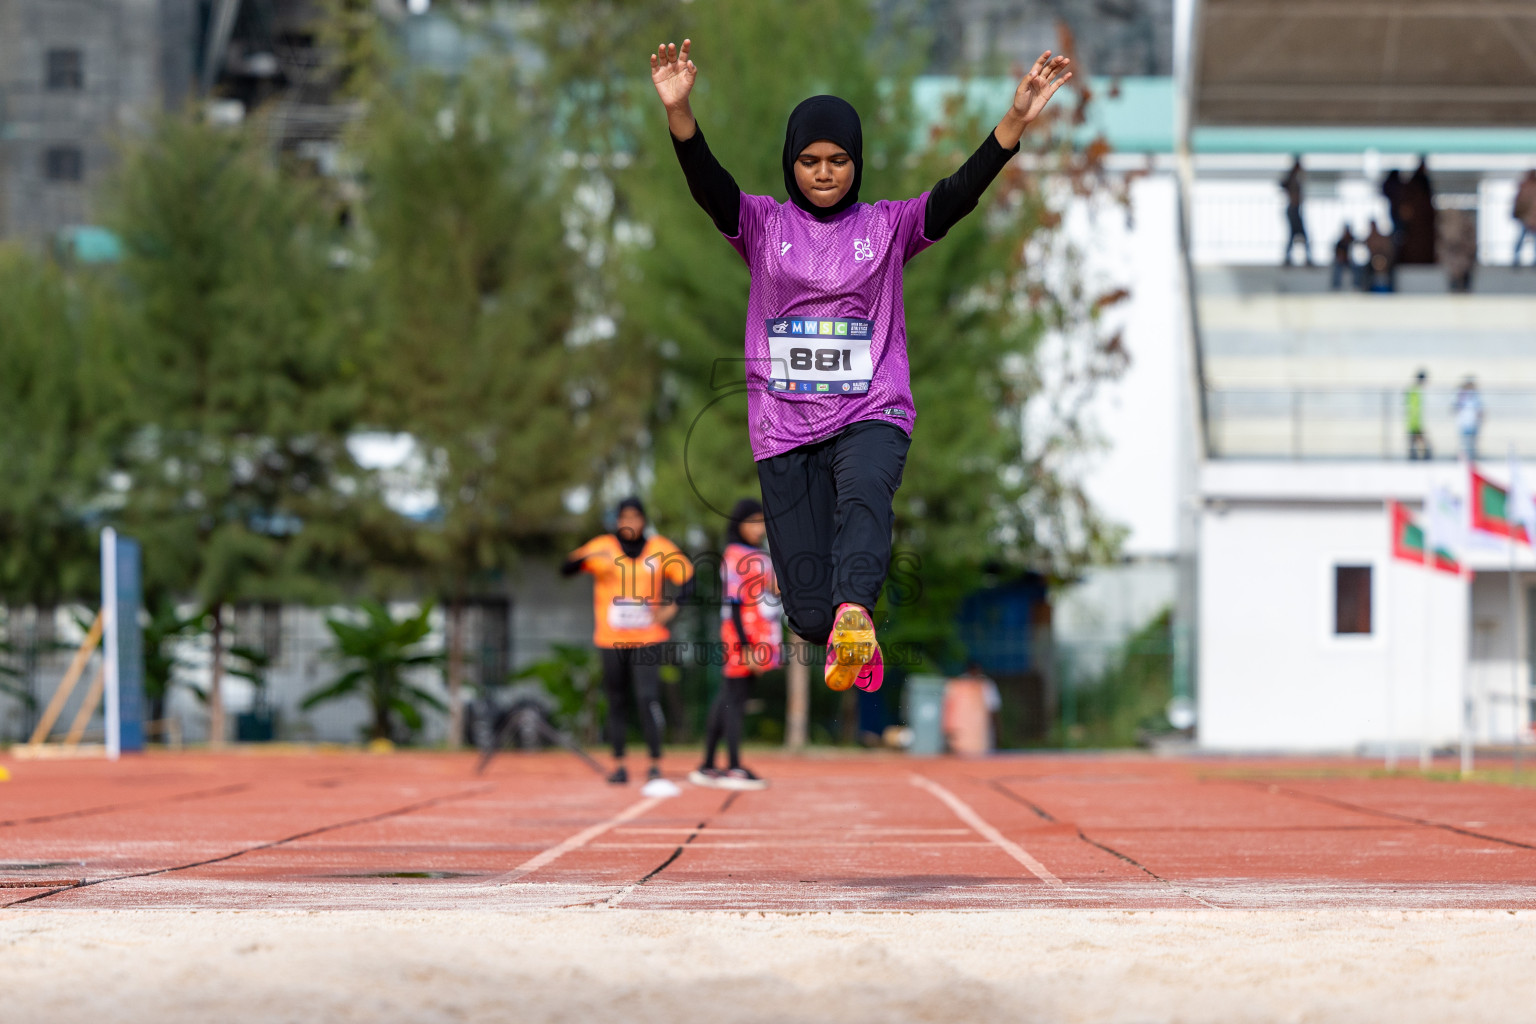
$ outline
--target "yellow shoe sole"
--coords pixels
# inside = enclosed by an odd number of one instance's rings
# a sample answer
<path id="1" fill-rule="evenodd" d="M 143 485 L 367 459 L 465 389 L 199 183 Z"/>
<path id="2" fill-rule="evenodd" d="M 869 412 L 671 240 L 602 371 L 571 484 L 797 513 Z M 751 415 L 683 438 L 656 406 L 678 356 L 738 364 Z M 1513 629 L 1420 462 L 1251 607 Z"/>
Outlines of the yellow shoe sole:
<path id="1" fill-rule="evenodd" d="M 834 650 L 834 664 L 825 674 L 826 683 L 833 691 L 843 691 L 852 687 L 860 672 L 875 652 L 875 633 L 872 621 L 867 613 L 857 607 L 845 609 L 839 616 L 828 643 Z"/>

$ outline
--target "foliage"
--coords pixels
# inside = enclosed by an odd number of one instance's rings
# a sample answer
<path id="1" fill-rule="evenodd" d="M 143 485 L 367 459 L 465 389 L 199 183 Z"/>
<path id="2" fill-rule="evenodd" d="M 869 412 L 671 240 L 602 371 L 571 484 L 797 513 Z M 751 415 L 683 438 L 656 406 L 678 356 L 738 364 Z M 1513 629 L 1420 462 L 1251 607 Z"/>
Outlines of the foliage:
<path id="1" fill-rule="evenodd" d="M 170 116 L 128 149 L 115 186 L 98 204 L 126 247 L 115 271 L 60 268 L 18 250 L 0 252 L 0 599 L 39 605 L 95 597 L 97 526 L 109 521 L 142 541 L 152 623 L 145 650 L 162 700 L 176 673 L 167 644 L 196 625 L 177 619 L 170 598 L 213 608 L 250 599 L 327 601 L 360 584 L 441 594 L 454 608 L 477 588 L 500 588 L 506 568 L 577 530 L 567 500 L 643 489 L 658 527 L 677 537 L 719 535 L 718 511 L 756 489 L 739 380 L 747 272 L 688 194 L 645 70 L 651 42 L 692 36 L 702 76 L 693 103 L 715 152 L 747 191 L 782 196 L 779 137 L 788 111 L 804 95 L 827 90 L 847 97 L 864 113 L 866 199 L 917 195 L 958 165 L 992 125 L 953 105 L 937 129 L 920 131 L 909 89 L 925 40 L 880 28 L 866 0 L 715 5 L 593 0 L 518 5 L 513 47 L 493 5 L 439 0 L 475 38 L 476 62 L 450 76 L 404 66 L 371 0 L 324 0 L 337 76 L 364 113 L 328 191 L 268 151 L 259 117 L 235 130 Z M 1059 229 L 1066 202 L 1109 194 L 1100 148 L 1070 149 L 1058 124 L 1037 129 L 976 211 L 908 267 L 905 303 L 918 423 L 897 508 L 898 573 L 881 636 L 939 663 L 952 650 L 954 607 L 993 570 L 1037 569 L 1056 579 L 1113 550 L 1118 537 L 1084 498 L 1073 462 L 1092 443 L 1079 418 L 1084 397 L 1125 358 L 1098 318 L 1122 293 L 1089 289 Z M 438 499 L 431 517 L 412 522 L 383 507 L 381 475 L 356 466 L 346 441 L 365 429 L 410 436 L 420 456 L 416 488 Z M 764 44 L 764 40 L 801 40 L 816 25 L 816 46 Z M 1063 120 L 1077 120 L 1066 91 L 1054 101 Z"/>
<path id="2" fill-rule="evenodd" d="M 95 529 L 103 467 L 103 434 L 96 425 L 105 377 L 100 349 L 102 304 L 90 279 L 71 280 L 60 270 L 18 249 L 0 247 L 0 404 L 0 566 L 0 598 L 10 605 L 54 605 L 70 599 L 96 599 L 98 563 Z"/>
<path id="3" fill-rule="evenodd" d="M 1099 748 L 1133 746 L 1144 741 L 1148 734 L 1171 731 L 1165 710 L 1173 695 L 1173 660 L 1172 611 L 1168 608 L 1128 639 L 1101 677 L 1090 686 L 1079 688 L 1075 695 L 1075 722 L 1066 726 L 1056 740 L 1067 745 Z"/>
<path id="4" fill-rule="evenodd" d="M 601 345 L 580 344 L 574 276 L 577 253 L 566 243 L 560 214 L 565 195 L 537 89 L 517 85 L 513 60 L 485 57 L 457 80 L 419 71 L 375 94 L 357 143 L 368 181 L 363 210 L 369 260 L 361 282 L 369 339 L 370 423 L 386 431 L 410 433 L 422 453 L 420 486 L 437 496 L 431 520 L 415 530 L 411 550 L 436 590 L 454 601 L 514 560 L 519 549 L 544 544 L 564 527 L 564 493 L 597 477 L 600 453 L 625 433 L 622 420 L 581 413 L 606 371 Z"/>
<path id="5" fill-rule="evenodd" d="M 594 742 L 603 712 L 603 693 L 598 679 L 597 659 L 589 647 L 557 643 L 551 646 L 549 656 L 527 666 L 509 677 L 514 680 L 530 679 L 537 680 L 556 703 L 558 719 L 573 729 L 584 742 Z"/>
<path id="6" fill-rule="evenodd" d="M 205 608 L 188 615 L 181 615 L 175 602 L 165 595 L 160 595 L 152 604 L 148 602 L 149 612 L 142 634 L 142 643 L 145 673 L 145 695 L 150 707 L 149 720 L 163 719 L 166 702 L 177 680 L 177 673 L 181 665 L 176 656 L 176 646 L 184 639 L 207 631 L 209 615 Z M 197 686 L 186 684 L 200 700 L 206 701 L 206 694 Z"/>
<path id="7" fill-rule="evenodd" d="M 305 696 L 300 706 L 306 710 L 326 702 L 352 696 L 362 696 L 371 707 L 371 739 L 402 740 L 423 726 L 422 705 L 441 711 L 447 709 L 437 696 L 407 679 L 410 670 L 441 664 L 443 654 L 422 652 L 418 647 L 431 631 L 429 620 L 433 605 L 425 603 L 415 615 L 397 621 L 379 602 L 365 601 L 359 606 L 365 618 L 361 625 L 330 617 L 326 621 L 336 640 L 338 654 L 354 666 L 337 679 Z"/>
<path id="8" fill-rule="evenodd" d="M 360 406 L 363 384 L 338 304 L 326 213 L 312 187 L 283 177 L 266 162 L 249 129 L 221 129 L 186 118 L 166 118 L 147 141 L 129 153 L 113 193 L 111 222 L 124 242 L 114 409 L 121 443 L 114 456 L 127 481 L 120 524 L 143 543 L 146 589 L 193 595 L 205 606 L 252 598 L 320 599 L 363 560 L 368 490 L 344 443 Z"/>
<path id="9" fill-rule="evenodd" d="M 11 659 L 18 653 L 14 645 L 8 640 L 0 640 L 0 692 L 23 702 L 28 708 L 35 707 L 36 700 L 22 682 L 23 673 L 12 664 Z"/>

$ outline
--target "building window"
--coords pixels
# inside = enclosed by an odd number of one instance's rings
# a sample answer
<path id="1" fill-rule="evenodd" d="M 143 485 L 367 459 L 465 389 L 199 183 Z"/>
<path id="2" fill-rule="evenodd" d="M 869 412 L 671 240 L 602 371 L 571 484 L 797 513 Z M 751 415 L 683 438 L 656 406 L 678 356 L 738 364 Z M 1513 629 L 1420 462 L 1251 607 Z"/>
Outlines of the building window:
<path id="1" fill-rule="evenodd" d="M 82 179 L 83 169 L 83 161 L 80 148 L 71 146 L 50 147 L 46 152 L 44 172 L 47 180 L 58 182 L 77 182 Z"/>
<path id="2" fill-rule="evenodd" d="M 1334 566 L 1335 635 L 1367 635 L 1372 633 L 1372 567 L 1368 566 Z"/>
<path id="3" fill-rule="evenodd" d="M 80 91 L 83 87 L 83 64 L 81 51 L 77 49 L 50 49 L 46 55 L 46 86 L 49 91 Z"/>

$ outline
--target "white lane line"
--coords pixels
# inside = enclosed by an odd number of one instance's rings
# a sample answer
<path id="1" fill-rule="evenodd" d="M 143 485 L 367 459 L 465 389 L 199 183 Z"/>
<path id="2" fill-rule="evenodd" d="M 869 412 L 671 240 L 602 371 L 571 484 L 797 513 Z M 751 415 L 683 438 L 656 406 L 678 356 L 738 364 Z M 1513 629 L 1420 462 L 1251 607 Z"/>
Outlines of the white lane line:
<path id="1" fill-rule="evenodd" d="M 516 881 L 546 866 L 566 854 L 584 846 L 611 829 L 646 813 L 669 798 L 665 797 L 653 797 L 642 799 L 609 819 L 581 831 L 519 865 L 510 872 L 493 880 L 487 884 L 504 885 Z"/>
<path id="2" fill-rule="evenodd" d="M 1065 887 L 1063 882 L 1020 845 L 1008 839 L 989 823 L 983 819 L 969 806 L 940 784 L 914 773 L 911 780 L 913 784 L 927 790 L 943 802 L 964 822 L 980 835 L 1001 849 L 1046 884 L 1053 887 Z"/>

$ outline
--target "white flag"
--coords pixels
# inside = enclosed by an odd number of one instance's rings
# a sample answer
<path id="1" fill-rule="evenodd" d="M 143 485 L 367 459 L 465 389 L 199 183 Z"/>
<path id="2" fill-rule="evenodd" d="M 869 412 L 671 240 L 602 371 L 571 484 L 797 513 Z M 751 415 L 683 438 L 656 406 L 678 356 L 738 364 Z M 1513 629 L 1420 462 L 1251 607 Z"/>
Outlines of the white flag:
<path id="1" fill-rule="evenodd" d="M 1447 487 L 1439 485 L 1432 487 L 1426 496 L 1422 521 L 1427 564 L 1431 564 L 1435 553 L 1443 549 L 1454 559 L 1459 561 L 1467 545 L 1468 523 L 1462 511 L 1462 500 Z"/>
<path id="2" fill-rule="evenodd" d="M 1524 485 L 1519 470 L 1519 462 L 1511 452 L 1509 463 L 1509 483 L 1507 516 L 1512 525 L 1518 524 L 1524 527 L 1528 541 L 1536 538 L 1536 504 L 1531 493 Z"/>

